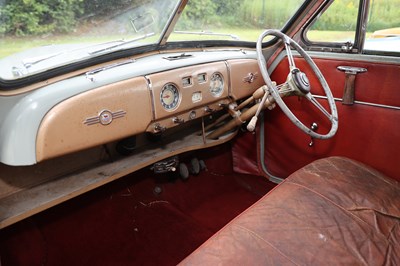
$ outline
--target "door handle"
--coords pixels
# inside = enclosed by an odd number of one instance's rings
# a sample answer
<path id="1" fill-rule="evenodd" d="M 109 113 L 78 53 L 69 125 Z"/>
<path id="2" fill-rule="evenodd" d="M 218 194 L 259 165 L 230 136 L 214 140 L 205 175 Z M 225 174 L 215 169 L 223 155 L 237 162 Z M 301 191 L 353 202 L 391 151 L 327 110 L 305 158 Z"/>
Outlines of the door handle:
<path id="1" fill-rule="evenodd" d="M 355 96 L 355 83 L 356 75 L 360 73 L 364 73 L 368 71 L 366 68 L 357 67 L 345 66 L 338 66 L 337 69 L 341 71 L 345 72 L 346 76 L 345 82 L 344 91 L 342 99 L 342 104 L 345 105 L 352 105 L 354 104 Z"/>

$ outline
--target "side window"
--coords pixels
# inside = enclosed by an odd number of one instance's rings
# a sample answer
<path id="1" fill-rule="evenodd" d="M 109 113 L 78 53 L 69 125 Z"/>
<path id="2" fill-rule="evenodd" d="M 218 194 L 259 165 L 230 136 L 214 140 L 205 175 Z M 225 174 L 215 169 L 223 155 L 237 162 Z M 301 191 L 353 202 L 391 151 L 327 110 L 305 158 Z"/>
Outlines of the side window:
<path id="1" fill-rule="evenodd" d="M 400 8 L 400 0 L 371 0 L 367 26 L 366 36 L 364 46 L 365 53 L 378 52 L 400 52 L 400 16 L 399 12 Z"/>
<path id="2" fill-rule="evenodd" d="M 321 16 L 316 18 L 306 32 L 305 37 L 306 40 L 311 43 L 323 43 L 338 44 L 349 43 L 354 44 L 356 32 L 359 3 L 359 0 L 335 0 L 328 6 Z"/>

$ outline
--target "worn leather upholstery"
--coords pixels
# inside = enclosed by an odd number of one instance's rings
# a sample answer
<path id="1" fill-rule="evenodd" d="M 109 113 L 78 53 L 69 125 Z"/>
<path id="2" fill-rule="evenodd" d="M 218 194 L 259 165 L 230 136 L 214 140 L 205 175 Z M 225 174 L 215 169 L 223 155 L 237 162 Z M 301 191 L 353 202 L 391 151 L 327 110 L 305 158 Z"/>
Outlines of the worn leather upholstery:
<path id="1" fill-rule="evenodd" d="M 316 161 L 295 172 L 281 184 L 236 218 L 195 251 L 180 264 L 185 265 L 336 265 L 340 264 L 355 265 L 400 265 L 400 183 L 384 176 L 376 171 L 350 159 L 339 157 L 332 157 Z"/>

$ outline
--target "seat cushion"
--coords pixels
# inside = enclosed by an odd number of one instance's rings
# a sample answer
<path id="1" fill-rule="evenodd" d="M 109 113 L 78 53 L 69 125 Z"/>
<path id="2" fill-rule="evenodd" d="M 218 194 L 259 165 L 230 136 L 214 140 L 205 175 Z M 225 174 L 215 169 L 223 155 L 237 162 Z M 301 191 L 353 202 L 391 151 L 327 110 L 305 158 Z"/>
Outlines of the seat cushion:
<path id="1" fill-rule="evenodd" d="M 333 264 L 396 265 L 400 264 L 400 183 L 358 162 L 342 157 L 332 157 L 316 161 L 295 172 L 277 187 L 228 224 L 183 261 L 181 265 L 230 265 L 311 264 L 322 265 Z"/>

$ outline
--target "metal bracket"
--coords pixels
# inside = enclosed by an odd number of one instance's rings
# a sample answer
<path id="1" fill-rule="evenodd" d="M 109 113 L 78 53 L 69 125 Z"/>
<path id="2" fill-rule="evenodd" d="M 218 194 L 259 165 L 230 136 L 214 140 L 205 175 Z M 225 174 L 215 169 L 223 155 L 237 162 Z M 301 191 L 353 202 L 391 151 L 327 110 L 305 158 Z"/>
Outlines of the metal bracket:
<path id="1" fill-rule="evenodd" d="M 344 43 L 344 45 L 342 45 L 341 50 L 345 52 L 351 52 L 353 48 L 353 43 L 352 43 L 348 41 L 349 42 Z"/>
<path id="2" fill-rule="evenodd" d="M 355 100 L 355 79 L 357 74 L 367 72 L 366 68 L 357 67 L 345 66 L 338 66 L 337 69 L 341 71 L 345 72 L 346 76 L 344 90 L 342 101 L 343 106 L 344 105 L 353 105 Z"/>

